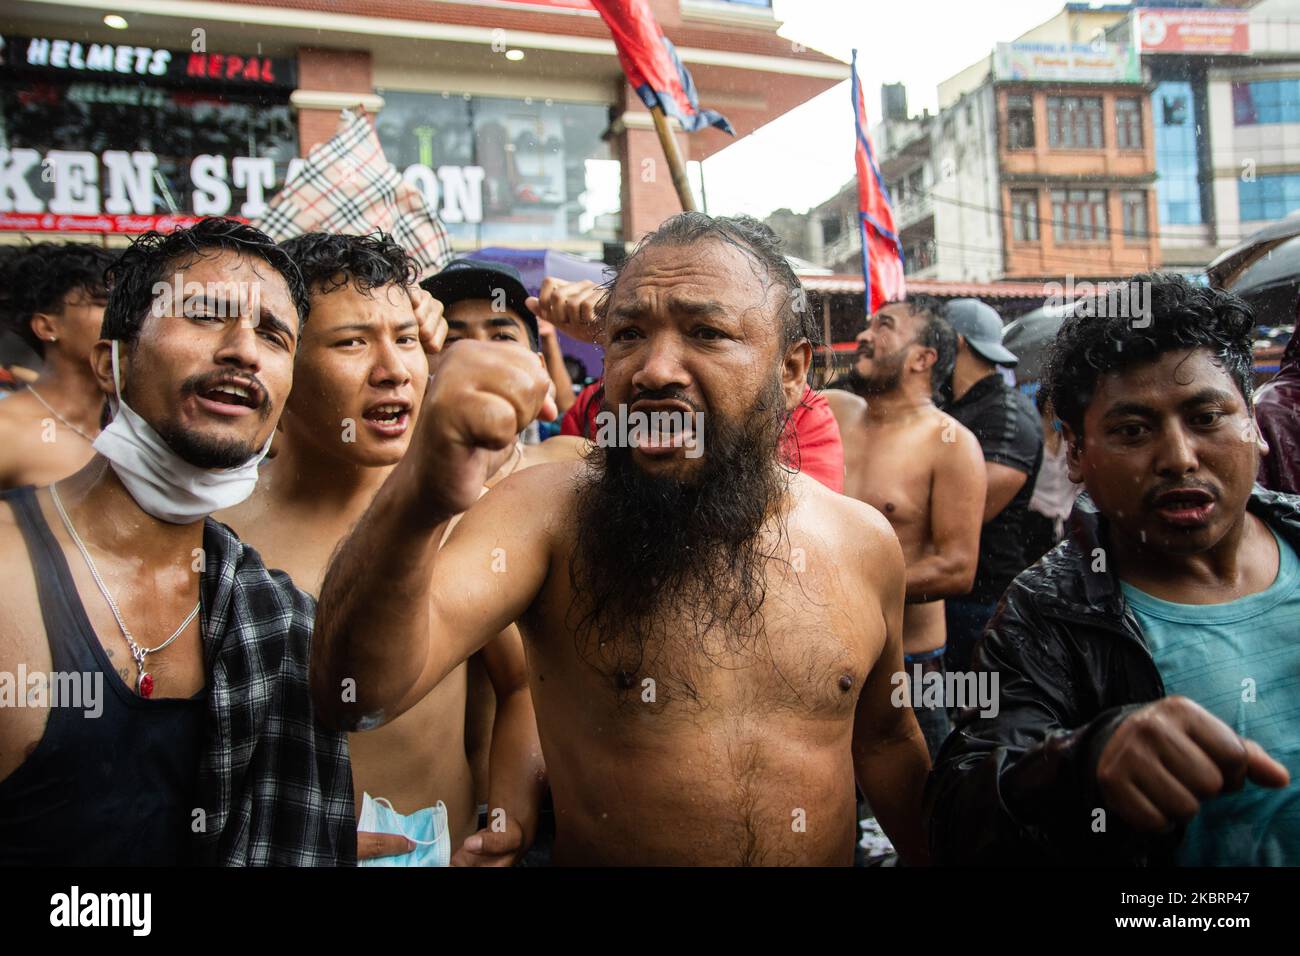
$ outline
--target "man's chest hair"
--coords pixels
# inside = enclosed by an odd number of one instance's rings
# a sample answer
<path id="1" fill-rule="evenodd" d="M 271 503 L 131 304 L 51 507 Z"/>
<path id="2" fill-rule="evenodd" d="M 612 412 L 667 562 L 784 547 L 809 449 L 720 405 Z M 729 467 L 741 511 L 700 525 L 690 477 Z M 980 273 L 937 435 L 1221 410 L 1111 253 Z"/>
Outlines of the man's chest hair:
<path id="1" fill-rule="evenodd" d="M 697 608 L 666 600 L 655 620 L 650 638 L 642 646 L 632 647 L 626 634 L 606 633 L 596 642 L 577 640 L 571 628 L 539 627 L 536 617 L 523 629 L 527 640 L 547 643 L 538 650 L 567 670 L 583 691 L 620 708 L 631 706 L 650 714 L 676 716 L 686 720 L 779 713 L 820 717 L 849 715 L 885 640 L 881 611 L 867 596 L 844 591 L 834 603 L 815 596 L 788 576 L 770 582 L 758 615 L 744 626 L 719 624 L 709 628 Z M 859 613 L 850 613 L 845 602 L 854 600 Z"/>

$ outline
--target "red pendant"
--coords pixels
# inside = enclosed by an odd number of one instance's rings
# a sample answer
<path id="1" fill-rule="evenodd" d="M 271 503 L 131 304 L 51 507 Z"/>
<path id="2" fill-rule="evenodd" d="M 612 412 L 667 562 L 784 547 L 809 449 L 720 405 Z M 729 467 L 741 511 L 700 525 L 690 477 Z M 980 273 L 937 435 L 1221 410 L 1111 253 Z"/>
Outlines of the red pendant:
<path id="1" fill-rule="evenodd" d="M 137 689 L 140 696 L 144 698 L 151 698 L 154 688 L 154 680 L 151 674 L 147 672 L 142 672 L 139 677 L 137 683 Z"/>

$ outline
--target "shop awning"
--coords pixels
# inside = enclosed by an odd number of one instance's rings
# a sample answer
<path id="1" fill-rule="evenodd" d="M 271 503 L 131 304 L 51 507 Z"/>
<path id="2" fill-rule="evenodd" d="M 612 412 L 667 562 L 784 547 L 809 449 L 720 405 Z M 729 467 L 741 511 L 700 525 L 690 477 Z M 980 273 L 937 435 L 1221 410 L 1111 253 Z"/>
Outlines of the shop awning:
<path id="1" fill-rule="evenodd" d="M 1043 283 L 1006 281 L 983 283 L 907 279 L 908 292 L 923 293 L 943 298 L 1018 299 L 1043 298 L 1046 294 Z M 800 275 L 805 290 L 810 293 L 840 295 L 864 294 L 864 283 L 862 275 L 846 274 L 831 275 Z"/>

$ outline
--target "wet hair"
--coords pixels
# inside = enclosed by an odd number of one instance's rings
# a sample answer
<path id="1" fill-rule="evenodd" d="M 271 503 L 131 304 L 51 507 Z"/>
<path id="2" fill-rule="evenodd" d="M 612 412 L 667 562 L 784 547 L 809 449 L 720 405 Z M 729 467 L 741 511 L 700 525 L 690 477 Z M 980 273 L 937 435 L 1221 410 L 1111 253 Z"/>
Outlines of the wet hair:
<path id="1" fill-rule="evenodd" d="M 124 341 L 128 346 L 134 343 L 155 300 L 155 285 L 166 280 L 170 270 L 186 267 L 212 252 L 228 251 L 259 258 L 270 266 L 285 280 L 300 323 L 305 322 L 309 311 L 308 297 L 302 275 L 287 253 L 263 232 L 254 227 L 229 218 L 207 217 L 188 229 L 178 229 L 170 233 L 148 232 L 137 238 L 107 271 L 109 294 L 101 334 L 102 338 Z"/>
<path id="2" fill-rule="evenodd" d="M 756 273 L 763 280 L 765 293 L 774 282 L 782 291 L 778 317 L 781 321 L 781 350 L 801 341 L 806 341 L 815 347 L 821 344 L 822 330 L 813 313 L 801 282 L 781 250 L 782 241 L 768 226 L 749 216 L 711 217 L 699 212 L 684 212 L 670 218 L 642 239 L 611 281 L 606 295 L 598 305 L 597 314 L 603 319 L 610 300 L 619 280 L 632 262 L 646 250 L 661 246 L 690 244 L 706 240 L 723 242 L 741 250 L 753 261 Z"/>
<path id="3" fill-rule="evenodd" d="M 957 335 L 943 316 L 945 305 L 943 300 L 927 294 L 908 294 L 905 301 L 911 312 L 925 319 L 924 327 L 918 330 L 917 342 L 924 347 L 935 350 L 937 357 L 931 369 L 931 388 L 936 391 L 951 377 L 955 365 L 957 349 Z"/>
<path id="4" fill-rule="evenodd" d="M 45 242 L 28 245 L 7 246 L 0 255 L 0 314 L 3 318 L 3 326 L 13 332 L 36 353 L 43 357 L 45 345 L 31 328 L 31 318 L 38 313 L 56 313 L 62 309 L 66 296 L 76 291 L 94 299 L 105 299 L 107 295 L 105 271 L 115 260 L 114 253 L 95 244 L 71 242 L 63 243 Z"/>
<path id="5" fill-rule="evenodd" d="M 1166 352 L 1199 348 L 1209 349 L 1215 361 L 1232 379 L 1249 408 L 1252 394 L 1254 311 L 1247 302 L 1232 293 L 1194 284 L 1181 275 L 1148 272 L 1127 280 L 1131 302 L 1133 290 L 1149 290 L 1146 315 L 1135 316 L 1132 309 L 1111 309 L 1104 286 L 1095 297 L 1086 298 L 1065 319 L 1048 354 L 1043 388 L 1056 416 L 1078 435 L 1083 436 L 1083 420 L 1101 376 L 1155 361 Z"/>
<path id="6" fill-rule="evenodd" d="M 418 270 L 413 259 L 397 242 L 380 230 L 372 234 L 360 236 L 313 232 L 282 242 L 280 246 L 299 268 L 309 293 L 328 293 L 350 285 L 362 294 L 386 285 L 412 286 L 418 278 Z"/>

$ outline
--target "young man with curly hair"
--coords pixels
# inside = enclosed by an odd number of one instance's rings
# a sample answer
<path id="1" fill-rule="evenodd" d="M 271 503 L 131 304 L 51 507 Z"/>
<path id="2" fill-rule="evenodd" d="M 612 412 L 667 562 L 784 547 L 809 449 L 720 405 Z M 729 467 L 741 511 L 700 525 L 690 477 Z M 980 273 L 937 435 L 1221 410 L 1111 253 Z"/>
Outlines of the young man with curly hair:
<path id="1" fill-rule="evenodd" d="M 940 754 L 926 795 L 932 849 L 939 862 L 992 863 L 1025 862 L 1216 865 L 1300 865 L 1300 789 L 1290 782 L 1300 763 L 1300 644 L 1294 631 L 1300 605 L 1300 499 L 1254 487 L 1261 454 L 1266 453 L 1251 407 L 1253 312 L 1240 298 L 1168 275 L 1139 275 L 1129 281 L 1147 307 L 1136 313 L 1106 291 L 1065 321 L 1053 346 L 1045 386 L 1067 442 L 1070 477 L 1087 487 L 1073 511 L 1069 538 L 1014 580 L 976 650 L 977 666 L 1000 675 L 997 715 L 966 714 Z"/>

